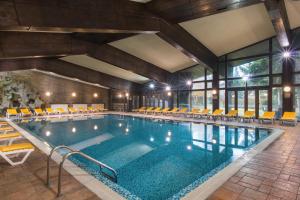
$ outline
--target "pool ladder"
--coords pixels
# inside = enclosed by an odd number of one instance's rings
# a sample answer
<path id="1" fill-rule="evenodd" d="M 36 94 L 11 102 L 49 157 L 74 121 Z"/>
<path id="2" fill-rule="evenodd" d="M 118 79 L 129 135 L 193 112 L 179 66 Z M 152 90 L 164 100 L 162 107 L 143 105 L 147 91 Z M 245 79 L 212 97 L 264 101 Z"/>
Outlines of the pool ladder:
<path id="1" fill-rule="evenodd" d="M 57 196 L 58 198 L 61 194 L 61 189 L 62 171 L 64 162 L 71 156 L 77 154 L 75 155 L 79 155 L 93 162 L 99 166 L 100 170 L 100 174 L 102 174 L 106 176 L 108 178 L 116 183 L 117 183 L 117 174 L 116 170 L 115 170 L 109 166 L 89 156 L 80 151 L 76 150 L 64 145 L 60 145 L 62 146 L 58 146 L 52 149 L 48 157 L 47 162 L 47 172 L 46 183 L 49 188 L 50 186 L 50 161 L 52 156 L 54 152 L 60 149 L 66 149 L 70 151 L 70 152 L 65 154 L 59 164 L 58 184 Z M 104 168 L 109 170 L 109 171 L 113 173 L 113 176 L 110 175 L 102 171 Z"/>

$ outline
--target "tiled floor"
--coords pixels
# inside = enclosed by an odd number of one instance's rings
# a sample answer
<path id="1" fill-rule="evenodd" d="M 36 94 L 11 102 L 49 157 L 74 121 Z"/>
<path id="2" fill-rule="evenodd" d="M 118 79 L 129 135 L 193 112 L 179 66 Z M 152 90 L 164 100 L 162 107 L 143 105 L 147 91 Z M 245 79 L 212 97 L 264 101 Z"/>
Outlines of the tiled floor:
<path id="1" fill-rule="evenodd" d="M 286 132 L 276 141 L 271 144 L 266 150 L 257 155 L 249 162 L 237 173 L 213 194 L 208 200 L 246 200 L 250 199 L 261 200 L 300 200 L 300 124 L 296 127 L 286 128 Z"/>
<path id="2" fill-rule="evenodd" d="M 51 177 L 51 183 L 52 181 L 51 189 L 47 188 L 45 184 L 46 170 L 46 155 L 41 153 L 37 148 L 34 153 L 32 153 L 27 161 L 22 165 L 17 166 L 13 167 L 5 163 L 4 159 L 0 159 L 0 200 L 43 200 L 62 199 L 66 200 L 70 199 L 75 200 L 89 200 L 100 199 L 78 182 L 70 175 L 66 173 L 63 174 L 62 188 L 63 194 L 60 198 L 56 198 L 57 184 L 57 177 L 58 169 L 57 164 L 51 163 L 51 168 L 53 173 Z"/>
<path id="3" fill-rule="evenodd" d="M 208 200 L 246 200 L 250 199 L 265 200 L 291 200 L 300 199 L 300 124 L 296 127 L 285 127 L 286 131 L 282 136 L 265 150 L 257 155 L 237 173 L 214 193 Z M 37 150 L 30 157 L 25 164 L 20 166 L 14 167 L 9 166 L 0 159 L 0 199 L 4 200 L 8 199 L 13 200 L 23 199 L 21 200 L 42 200 L 55 199 L 57 188 L 57 165 L 52 163 L 54 173 L 51 179 L 52 185 L 51 190 L 45 186 L 46 164 L 46 155 Z M 95 195 L 79 183 L 65 172 L 63 180 L 63 196 L 58 199 L 98 199 Z"/>

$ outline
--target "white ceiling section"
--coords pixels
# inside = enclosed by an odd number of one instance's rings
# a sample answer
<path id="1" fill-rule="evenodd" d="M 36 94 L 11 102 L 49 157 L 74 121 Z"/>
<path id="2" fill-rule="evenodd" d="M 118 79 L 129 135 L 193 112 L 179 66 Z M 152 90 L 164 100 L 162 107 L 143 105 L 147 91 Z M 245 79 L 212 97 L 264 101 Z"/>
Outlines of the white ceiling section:
<path id="1" fill-rule="evenodd" d="M 144 83 L 149 81 L 149 79 L 140 75 L 134 73 L 115 66 L 101 61 L 93 58 L 86 55 L 76 55 L 72 56 L 68 56 L 61 58 L 60 59 L 70 63 L 84 67 L 110 75 L 116 77 L 124 79 L 130 81 L 138 83 Z"/>
<path id="2" fill-rule="evenodd" d="M 217 14 L 180 23 L 181 26 L 185 29 L 208 48 L 218 56 L 237 50 L 252 44 L 276 35 L 271 21 L 267 11 L 263 3 L 258 4 Z"/>
<path id="3" fill-rule="evenodd" d="M 300 27 L 300 1 L 286 0 L 285 1 L 286 7 L 289 20 L 291 29 L 293 29 L 299 27 Z"/>
<path id="4" fill-rule="evenodd" d="M 155 65 L 172 73 L 179 70 L 192 66 L 192 65 L 197 64 L 189 58 L 180 51 L 169 44 L 156 35 L 154 34 L 141 34 L 127 38 L 110 43 L 113 46 L 130 54 L 139 58 Z"/>

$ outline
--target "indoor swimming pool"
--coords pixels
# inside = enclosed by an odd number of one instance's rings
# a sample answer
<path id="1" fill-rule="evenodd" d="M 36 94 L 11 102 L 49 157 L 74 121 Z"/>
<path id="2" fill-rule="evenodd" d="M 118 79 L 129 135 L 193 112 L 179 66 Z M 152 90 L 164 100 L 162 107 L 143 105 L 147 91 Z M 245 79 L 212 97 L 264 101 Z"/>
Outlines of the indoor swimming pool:
<path id="1" fill-rule="evenodd" d="M 74 163 L 82 167 L 127 199 L 179 199 L 221 170 L 271 134 L 273 130 L 261 128 L 247 128 L 247 127 L 186 122 L 118 115 L 104 115 L 96 119 L 87 119 L 83 118 L 73 119 L 43 120 L 24 122 L 18 122 L 18 125 L 37 138 L 53 147 L 60 145 L 67 145 L 84 153 L 116 170 L 118 174 L 118 180 L 116 184 L 101 176 L 97 176 L 98 166 L 80 157 L 75 156 L 71 158 Z"/>

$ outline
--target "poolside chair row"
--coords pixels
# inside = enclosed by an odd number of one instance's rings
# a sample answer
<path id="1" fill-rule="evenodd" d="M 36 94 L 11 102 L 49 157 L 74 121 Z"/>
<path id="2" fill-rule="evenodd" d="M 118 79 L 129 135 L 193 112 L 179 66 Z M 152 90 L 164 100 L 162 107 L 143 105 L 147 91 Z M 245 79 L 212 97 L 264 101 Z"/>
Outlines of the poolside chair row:
<path id="1" fill-rule="evenodd" d="M 6 117 L 8 118 L 12 116 L 17 116 L 26 117 L 35 115 L 38 116 L 48 115 L 61 114 L 68 114 L 87 113 L 95 113 L 100 112 L 107 111 L 107 109 L 100 109 L 90 106 L 86 108 L 82 107 L 74 108 L 76 107 L 68 107 L 68 111 L 63 108 L 57 108 L 55 109 L 51 108 L 47 108 L 43 110 L 42 108 L 35 108 L 32 113 L 31 110 L 27 108 L 21 108 L 19 113 L 16 108 L 8 108 L 6 112 Z"/>
<path id="2" fill-rule="evenodd" d="M 5 160 L 11 165 L 13 166 L 17 165 L 22 164 L 26 161 L 29 156 L 34 150 L 34 146 L 30 143 L 15 143 L 13 142 L 24 137 L 22 137 L 21 133 L 20 133 L 14 130 L 14 128 L 10 126 L 7 122 L 1 121 L 0 124 L 0 156 Z M 24 157 L 19 157 L 20 155 L 21 153 Z"/>
<path id="3" fill-rule="evenodd" d="M 152 114 L 175 115 L 182 115 L 186 117 L 200 118 L 205 117 L 208 119 L 221 119 L 225 120 L 236 119 L 240 121 L 254 121 L 255 119 L 255 112 L 253 111 L 245 111 L 243 116 L 238 116 L 238 110 L 230 110 L 227 114 L 223 114 L 224 111 L 221 109 L 217 109 L 212 113 L 210 113 L 210 109 L 205 109 L 201 110 L 196 108 L 194 108 L 190 111 L 189 112 L 187 108 L 184 108 L 180 109 L 176 107 L 171 110 L 169 108 L 165 108 L 163 109 L 159 107 L 155 108 L 156 107 L 141 107 L 140 109 L 136 109 L 132 111 L 135 112 L 147 114 Z M 284 112 L 283 116 L 279 119 L 281 123 L 288 122 L 292 123 L 296 125 L 297 121 L 297 117 L 295 112 Z M 276 112 L 268 111 L 263 113 L 263 115 L 258 118 L 259 122 L 271 121 L 273 124 L 275 121 L 275 116 Z"/>

